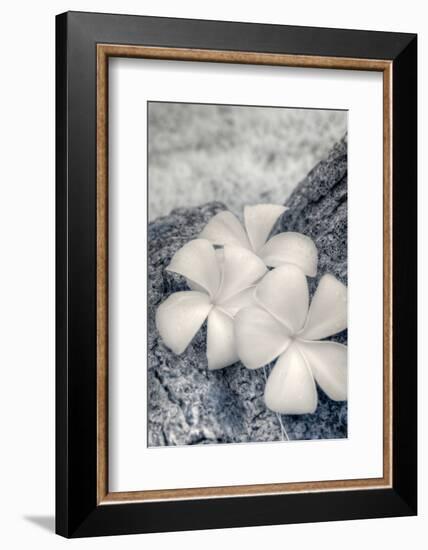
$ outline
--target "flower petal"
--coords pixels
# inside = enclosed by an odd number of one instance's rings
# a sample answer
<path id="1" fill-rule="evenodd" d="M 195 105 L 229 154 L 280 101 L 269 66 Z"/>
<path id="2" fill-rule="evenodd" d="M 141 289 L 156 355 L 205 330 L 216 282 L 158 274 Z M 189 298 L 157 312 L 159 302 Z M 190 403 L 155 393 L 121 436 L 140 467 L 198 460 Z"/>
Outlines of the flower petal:
<path id="1" fill-rule="evenodd" d="M 220 309 L 224 311 L 232 317 L 234 317 L 239 311 L 245 307 L 248 307 L 256 305 L 254 293 L 255 291 L 255 287 L 254 285 L 246 289 L 226 300 L 221 304 Z"/>
<path id="2" fill-rule="evenodd" d="M 244 215 L 245 225 L 250 243 L 251 243 L 252 248 L 256 253 L 264 245 L 276 221 L 287 209 L 286 207 L 280 205 L 268 204 L 258 204 L 260 205 L 249 206 L 245 206 L 244 211 Z"/>
<path id="3" fill-rule="evenodd" d="M 313 376 L 303 356 L 300 352 L 297 346 L 293 344 L 280 356 L 268 378 L 265 388 L 265 402 L 268 408 L 275 412 L 282 414 L 306 414 L 315 412 L 317 405 L 317 392 Z"/>
<path id="4" fill-rule="evenodd" d="M 328 274 L 322 277 L 312 300 L 305 326 L 302 332 L 299 336 L 304 339 L 313 340 L 322 339 L 340 332 L 347 327 L 347 288 L 333 276 Z"/>
<path id="5" fill-rule="evenodd" d="M 223 248 L 217 248 L 215 250 L 217 262 L 219 266 L 220 270 L 222 270 L 224 262 L 224 252 Z"/>
<path id="6" fill-rule="evenodd" d="M 156 326 L 166 346 L 172 350 L 175 354 L 181 354 L 187 347 L 204 322 L 212 306 L 209 298 L 207 294 L 194 291 L 182 291 L 174 293 L 170 296 L 157 308 L 156 315 Z"/>
<path id="7" fill-rule="evenodd" d="M 196 283 L 190 279 L 186 278 L 186 282 L 189 288 L 192 290 L 200 292 L 206 293 L 206 290 L 201 286 Z"/>
<path id="8" fill-rule="evenodd" d="M 197 239 L 189 242 L 176 252 L 166 270 L 183 275 L 188 281 L 190 280 L 197 285 L 197 290 L 203 289 L 209 293 L 212 298 L 217 293 L 220 283 L 220 271 L 213 246 L 207 240 Z"/>
<path id="9" fill-rule="evenodd" d="M 277 267 L 288 263 L 293 264 L 301 268 L 307 276 L 315 277 L 317 270 L 318 255 L 315 243 L 308 237 L 302 234 L 293 232 L 283 232 L 271 238 L 259 251 L 259 255 L 268 266 L 273 267 Z"/>
<path id="10" fill-rule="evenodd" d="M 286 264 L 267 273 L 257 286 L 255 293 L 256 300 L 273 315 L 280 321 L 286 325 L 292 333 L 296 333 L 302 328 L 306 318 L 308 310 L 309 298 L 308 287 L 305 275 L 301 269 L 291 264 Z"/>
<path id="11" fill-rule="evenodd" d="M 312 342 L 299 340 L 298 343 L 299 348 L 306 359 L 316 380 L 325 393 L 332 399 L 338 401 L 347 399 L 347 346 L 333 342 Z"/>
<path id="12" fill-rule="evenodd" d="M 230 245 L 241 246 L 248 249 L 251 249 L 251 247 L 244 229 L 238 219 L 230 211 L 224 211 L 215 215 L 208 223 L 200 234 L 200 238 L 209 240 L 212 243 L 216 245 Z"/>
<path id="13" fill-rule="evenodd" d="M 244 248 L 235 246 L 225 245 L 224 250 L 224 259 L 221 285 L 216 296 L 216 303 L 220 305 L 225 301 L 247 288 L 255 284 L 266 273 L 267 269 L 262 260 L 254 253 Z"/>
<path id="14" fill-rule="evenodd" d="M 220 279 L 221 281 L 223 271 L 224 255 L 224 253 L 223 248 L 219 248 L 215 249 L 215 255 L 217 260 L 218 266 L 220 273 Z M 186 279 L 187 284 L 191 290 L 197 290 L 195 291 L 205 292 L 205 289 L 190 279 Z"/>
<path id="15" fill-rule="evenodd" d="M 213 307 L 208 316 L 207 352 L 208 368 L 211 370 L 219 369 L 231 365 L 239 360 L 237 353 L 235 344 L 234 325 L 233 319 L 228 315 L 217 308 Z"/>
<path id="16" fill-rule="evenodd" d="M 273 317 L 270 313 L 259 307 L 254 306 L 246 308 L 240 310 L 235 318 L 235 334 L 237 351 L 240 359 L 247 368 L 254 369 L 258 368 L 269 363 L 281 354 L 289 344 L 288 332 L 286 328 Z"/>

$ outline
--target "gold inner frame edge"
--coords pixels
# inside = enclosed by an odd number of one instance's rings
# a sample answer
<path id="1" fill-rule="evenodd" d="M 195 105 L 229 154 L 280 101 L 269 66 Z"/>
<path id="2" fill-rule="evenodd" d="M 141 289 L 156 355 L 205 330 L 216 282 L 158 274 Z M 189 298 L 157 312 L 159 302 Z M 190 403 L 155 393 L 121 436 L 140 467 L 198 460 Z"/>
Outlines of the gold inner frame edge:
<path id="1" fill-rule="evenodd" d="M 97 255 L 97 408 L 97 505 L 105 505 L 115 503 L 233 497 L 292 493 L 386 488 L 392 486 L 392 430 L 393 414 L 392 391 L 392 141 L 392 77 L 393 65 L 392 61 L 331 57 L 198 49 L 134 46 L 115 44 L 97 44 L 97 92 L 96 96 L 97 138 L 97 168 L 96 183 L 97 211 L 96 215 L 97 231 L 96 251 Z M 210 62 L 351 70 L 376 71 L 383 73 L 383 477 L 377 478 L 264 484 L 215 487 L 109 492 L 108 485 L 108 61 L 109 57 L 124 57 L 154 59 Z"/>

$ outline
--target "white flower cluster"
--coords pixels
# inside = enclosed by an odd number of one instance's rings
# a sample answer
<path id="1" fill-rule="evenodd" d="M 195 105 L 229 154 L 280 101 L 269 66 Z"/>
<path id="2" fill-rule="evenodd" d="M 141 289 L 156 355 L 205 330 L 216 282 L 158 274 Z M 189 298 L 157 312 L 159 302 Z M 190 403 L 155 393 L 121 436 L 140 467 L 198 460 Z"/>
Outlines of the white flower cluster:
<path id="1" fill-rule="evenodd" d="M 156 315 L 156 326 L 165 344 L 176 354 L 182 354 L 207 319 L 207 356 L 209 369 L 219 369 L 231 365 L 239 360 L 249 369 L 256 369 L 277 360 L 268 378 L 265 389 L 265 401 L 268 408 L 280 414 L 302 414 L 315 412 L 318 400 L 315 381 L 332 400 L 347 400 L 347 347 L 331 341 L 320 341 L 347 328 L 347 288 L 330 274 L 322 276 L 309 308 L 309 293 L 306 276 L 316 276 L 318 259 L 316 246 L 310 238 L 299 233 L 285 232 L 268 239 L 274 224 L 287 208 L 277 205 L 263 204 L 244 207 L 245 230 L 233 213 L 225 211 L 214 216 L 203 230 L 199 238 L 186 244 L 176 253 L 167 269 L 185 277 L 191 290 L 173 293 L 159 306 Z"/>

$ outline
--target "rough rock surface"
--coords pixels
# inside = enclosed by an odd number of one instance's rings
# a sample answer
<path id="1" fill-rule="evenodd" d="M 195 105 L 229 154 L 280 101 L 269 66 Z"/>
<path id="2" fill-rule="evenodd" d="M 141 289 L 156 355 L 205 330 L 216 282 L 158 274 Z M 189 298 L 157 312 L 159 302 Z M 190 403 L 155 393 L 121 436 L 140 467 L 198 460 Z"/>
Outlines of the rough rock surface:
<path id="1" fill-rule="evenodd" d="M 201 329 L 182 356 L 177 356 L 166 348 L 157 332 L 154 320 L 157 306 L 173 292 L 187 288 L 182 278 L 165 270 L 175 252 L 188 241 L 197 237 L 210 218 L 227 207 L 217 202 L 212 202 L 200 207 L 175 209 L 170 215 L 158 219 L 149 225 L 148 291 L 148 356 L 148 441 L 150 446 L 272 441 L 284 439 L 279 417 L 266 408 L 263 398 L 265 376 L 270 369 L 247 370 L 241 363 L 216 371 L 208 371 L 205 352 L 206 325 Z M 298 231 L 312 237 L 318 246 L 319 258 L 318 276 L 309 282 L 312 295 L 320 277 L 328 271 L 347 284 L 347 143 L 345 137 L 331 152 L 327 159 L 319 163 L 297 187 L 286 204 L 290 207 L 274 229 L 274 233 L 286 230 Z M 309 439 L 342 438 L 347 436 L 347 404 L 331 401 L 318 387 L 319 403 L 315 415 L 284 415 L 281 419 L 290 439 Z M 345 332 L 332 339 L 344 343 L 348 340 Z"/>

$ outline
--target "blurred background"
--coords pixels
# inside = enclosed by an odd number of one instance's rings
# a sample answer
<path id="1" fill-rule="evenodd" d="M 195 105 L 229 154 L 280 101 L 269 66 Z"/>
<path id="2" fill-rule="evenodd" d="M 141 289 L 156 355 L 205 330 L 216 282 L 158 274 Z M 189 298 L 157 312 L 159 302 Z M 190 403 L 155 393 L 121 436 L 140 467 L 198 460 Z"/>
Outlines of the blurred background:
<path id="1" fill-rule="evenodd" d="M 151 102 L 148 107 L 149 133 L 149 222 L 168 214 L 173 208 L 197 206 L 214 200 L 222 202 L 240 217 L 244 205 L 260 202 L 284 203 L 295 187 L 345 133 L 347 129 L 347 111 L 299 109 L 279 107 L 258 107 Z"/>

